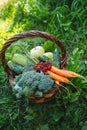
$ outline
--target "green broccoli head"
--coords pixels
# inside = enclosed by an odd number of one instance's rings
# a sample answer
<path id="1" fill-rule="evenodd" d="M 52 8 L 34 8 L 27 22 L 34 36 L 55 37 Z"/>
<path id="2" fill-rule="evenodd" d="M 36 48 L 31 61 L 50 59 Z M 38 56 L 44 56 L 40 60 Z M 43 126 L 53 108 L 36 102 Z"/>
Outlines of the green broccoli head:
<path id="1" fill-rule="evenodd" d="M 35 92 L 36 94 L 37 95 L 42 96 L 44 91 L 44 93 L 45 93 L 49 91 L 53 86 L 54 85 L 54 81 L 50 76 L 43 73 L 44 72 L 39 72 L 41 73 L 34 71 L 36 70 L 33 70 L 25 72 L 20 75 L 18 76 L 20 77 L 15 77 L 15 81 L 14 86 L 15 93 L 17 97 L 21 97 L 21 95 L 30 96 L 34 94 Z M 39 94 L 38 92 L 39 90 Z"/>
<path id="2" fill-rule="evenodd" d="M 39 82 L 38 87 L 39 90 L 44 90 L 42 91 L 47 92 L 53 87 L 54 81 L 49 75 L 44 75 L 46 74 L 42 73 L 41 78 Z"/>
<path id="3" fill-rule="evenodd" d="M 24 92 L 23 93 L 22 95 L 25 94 L 23 95 L 28 96 L 33 95 L 33 94 L 37 87 L 40 79 L 40 73 L 37 72 L 33 70 L 32 71 L 28 71 L 23 73 L 20 75 L 15 77 L 15 82 L 13 82 L 14 86 L 15 94 L 18 96 L 16 97 L 20 97 L 20 93 Z"/>
<path id="4" fill-rule="evenodd" d="M 24 88 L 25 86 L 30 87 L 32 86 L 34 89 L 35 85 L 36 87 L 38 83 L 36 82 L 40 80 L 40 76 L 38 72 L 31 70 L 33 71 L 28 71 L 23 73 L 19 81 L 18 80 L 18 85 Z"/>

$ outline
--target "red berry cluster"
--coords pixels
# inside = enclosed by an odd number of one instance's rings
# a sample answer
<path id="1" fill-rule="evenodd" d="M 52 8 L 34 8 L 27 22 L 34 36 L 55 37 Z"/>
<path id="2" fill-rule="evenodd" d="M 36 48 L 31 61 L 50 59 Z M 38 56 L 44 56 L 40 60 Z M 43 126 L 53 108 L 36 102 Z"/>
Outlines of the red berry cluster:
<path id="1" fill-rule="evenodd" d="M 50 70 L 52 66 L 50 62 L 48 61 L 44 62 L 40 62 L 34 65 L 34 69 L 40 72 L 40 71 L 45 72 L 48 70 Z"/>

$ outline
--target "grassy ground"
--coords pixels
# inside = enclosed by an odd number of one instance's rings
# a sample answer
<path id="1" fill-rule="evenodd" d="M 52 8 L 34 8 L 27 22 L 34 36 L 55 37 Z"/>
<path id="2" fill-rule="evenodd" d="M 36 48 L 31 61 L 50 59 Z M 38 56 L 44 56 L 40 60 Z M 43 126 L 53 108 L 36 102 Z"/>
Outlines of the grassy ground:
<path id="1" fill-rule="evenodd" d="M 0 8 L 0 49 L 5 41 L 9 38 L 18 33 L 28 30 L 39 30 L 48 32 L 54 35 L 62 41 L 66 48 L 68 57 L 67 68 L 74 71 L 79 73 L 87 79 L 87 22 L 86 18 L 87 6 L 87 2 L 84 0 L 71 0 L 73 1 L 65 0 L 62 1 L 58 0 L 51 1 L 49 0 L 26 0 L 28 1 L 22 0 L 15 0 L 11 2 Z M 79 79 L 72 79 L 72 82 L 78 87 L 75 89 L 70 85 L 65 85 L 68 89 L 70 94 L 68 94 L 66 90 L 62 89 L 61 92 L 56 94 L 52 100 L 46 103 L 40 104 L 35 104 L 31 102 L 26 98 L 18 99 L 14 96 L 9 84 L 8 79 L 0 61 L 0 129 L 3 130 L 86 130 L 87 128 L 87 81 Z"/>

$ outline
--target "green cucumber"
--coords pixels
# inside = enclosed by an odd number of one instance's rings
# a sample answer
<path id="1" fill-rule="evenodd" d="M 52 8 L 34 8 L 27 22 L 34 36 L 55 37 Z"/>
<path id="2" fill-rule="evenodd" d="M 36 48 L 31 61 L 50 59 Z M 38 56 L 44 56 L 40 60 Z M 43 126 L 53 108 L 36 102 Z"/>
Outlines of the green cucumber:
<path id="1" fill-rule="evenodd" d="M 8 61 L 7 63 L 8 67 L 12 70 L 17 74 L 21 74 L 23 72 L 24 68 L 24 67 L 11 61 Z"/>

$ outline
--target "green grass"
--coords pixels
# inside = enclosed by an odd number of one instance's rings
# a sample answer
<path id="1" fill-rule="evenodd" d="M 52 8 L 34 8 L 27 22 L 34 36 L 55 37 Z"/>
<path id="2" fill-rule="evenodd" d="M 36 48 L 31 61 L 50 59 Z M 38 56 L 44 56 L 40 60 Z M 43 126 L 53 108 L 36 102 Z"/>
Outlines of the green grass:
<path id="1" fill-rule="evenodd" d="M 86 41 L 87 33 L 87 21 L 86 16 L 87 8 L 87 4 L 86 0 L 52 0 L 54 1 L 49 0 L 43 1 L 45 0 L 21 0 L 23 1 L 18 0 L 14 0 L 7 3 L 7 4 L 0 8 L 0 49 L 4 42 L 9 38 L 18 33 L 29 30 L 38 30 L 45 31 L 54 35 L 62 41 L 66 48 L 68 57 L 67 66 L 68 69 L 79 73 L 87 79 L 87 39 Z M 61 91 L 54 96 L 52 100 L 46 103 L 40 104 L 36 104 L 31 102 L 26 98 L 18 99 L 14 96 L 8 81 L 8 77 L 4 71 L 0 60 L 0 129 L 3 130 L 86 130 L 87 128 L 87 81 L 77 78 L 72 79 L 72 82 L 76 85 L 77 89 L 74 88 L 70 85 L 63 85 L 69 89 L 69 95 L 65 89 L 61 89 Z"/>

